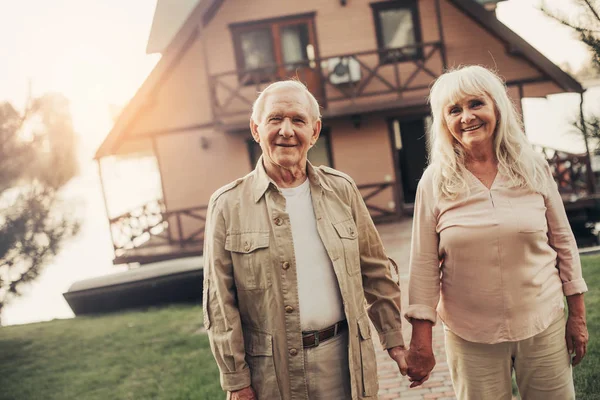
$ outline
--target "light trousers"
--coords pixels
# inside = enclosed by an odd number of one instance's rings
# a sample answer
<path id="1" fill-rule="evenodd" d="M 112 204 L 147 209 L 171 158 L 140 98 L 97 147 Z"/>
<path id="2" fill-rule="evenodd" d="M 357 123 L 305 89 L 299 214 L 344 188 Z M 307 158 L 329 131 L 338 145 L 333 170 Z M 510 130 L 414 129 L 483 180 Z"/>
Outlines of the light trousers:
<path id="1" fill-rule="evenodd" d="M 316 347 L 304 349 L 304 357 L 305 373 L 308 390 L 308 398 L 312 400 L 342 400 L 351 399 L 351 390 L 349 366 L 348 351 L 348 330 L 320 344 Z"/>
<path id="2" fill-rule="evenodd" d="M 458 400 L 512 400 L 512 370 L 514 369 L 518 388 L 523 400 L 570 400 L 575 399 L 571 365 L 565 339 L 565 317 L 561 316 L 544 331 L 530 338 L 518 341 L 493 344 L 487 344 L 468 342 L 445 328 L 445 335 L 447 359 L 455 392 Z"/>

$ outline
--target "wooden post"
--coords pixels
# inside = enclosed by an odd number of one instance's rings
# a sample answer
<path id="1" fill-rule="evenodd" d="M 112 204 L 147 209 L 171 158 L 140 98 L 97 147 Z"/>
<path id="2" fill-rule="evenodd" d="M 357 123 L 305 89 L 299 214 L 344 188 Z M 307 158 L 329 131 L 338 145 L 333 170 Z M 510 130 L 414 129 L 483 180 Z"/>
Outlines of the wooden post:
<path id="1" fill-rule="evenodd" d="M 440 0 L 436 0 L 435 5 L 437 21 L 439 37 L 441 44 L 441 50 L 440 48 L 442 59 L 442 63 L 443 71 L 447 70 L 448 66 L 447 65 L 447 59 L 445 43 L 444 36 L 440 4 Z"/>
<path id="2" fill-rule="evenodd" d="M 583 108 L 584 96 L 585 88 L 584 91 L 580 93 L 580 121 L 582 128 L 582 132 L 584 137 L 584 141 L 587 155 L 586 168 L 587 172 L 588 188 L 588 195 L 595 194 L 595 182 L 594 173 L 591 167 L 591 156 L 589 148 L 588 139 L 587 128 L 585 120 Z"/>
<path id="3" fill-rule="evenodd" d="M 103 201 L 104 203 L 106 216 L 109 221 L 109 231 L 115 257 L 116 257 L 116 244 L 115 244 L 112 230 L 111 217 L 109 211 L 107 199 L 106 192 L 103 180 L 102 169 L 101 164 L 101 160 L 100 158 L 96 160 L 97 164 L 101 190 L 103 197 Z"/>

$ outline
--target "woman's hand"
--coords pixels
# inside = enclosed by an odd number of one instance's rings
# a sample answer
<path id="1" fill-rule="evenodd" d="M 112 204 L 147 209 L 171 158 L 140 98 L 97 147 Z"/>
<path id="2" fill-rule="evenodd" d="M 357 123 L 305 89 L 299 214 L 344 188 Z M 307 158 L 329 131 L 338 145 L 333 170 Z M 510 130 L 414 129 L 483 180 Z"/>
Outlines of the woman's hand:
<path id="1" fill-rule="evenodd" d="M 587 350 L 587 345 L 589 338 L 586 321 L 586 314 L 583 294 L 577 294 L 575 295 L 567 296 L 567 300 L 569 312 L 566 327 L 565 337 L 568 351 L 570 355 L 575 354 L 572 360 L 572 365 L 575 366 L 579 364 L 585 355 Z"/>
<path id="2" fill-rule="evenodd" d="M 578 365 L 586 354 L 588 340 L 589 338 L 585 317 L 575 316 L 568 316 L 566 328 L 566 341 L 569 354 L 575 354 L 572 360 L 572 365 L 574 366 Z"/>
<path id="3" fill-rule="evenodd" d="M 430 374 L 435 365 L 435 359 L 432 348 L 432 332 L 433 322 L 426 320 L 419 320 L 413 319 L 411 322 L 413 328 L 411 342 L 406 361 L 408 365 L 408 369 L 407 374 L 411 383 L 410 387 L 413 388 L 419 386 L 429 379 Z"/>
<path id="4" fill-rule="evenodd" d="M 408 375 L 411 382 L 410 389 L 419 386 L 429 379 L 430 374 L 436 363 L 432 348 L 419 348 L 410 346 L 407 358 L 408 368 Z"/>

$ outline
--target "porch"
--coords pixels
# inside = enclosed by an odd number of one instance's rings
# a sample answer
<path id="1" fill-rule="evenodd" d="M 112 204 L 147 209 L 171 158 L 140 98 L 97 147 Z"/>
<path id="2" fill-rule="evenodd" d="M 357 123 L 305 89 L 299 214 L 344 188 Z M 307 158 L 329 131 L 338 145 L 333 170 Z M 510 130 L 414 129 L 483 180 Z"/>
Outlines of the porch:
<path id="1" fill-rule="evenodd" d="M 207 206 L 203 205 L 185 209 L 167 210 L 161 200 L 155 200 L 124 214 L 110 219 L 111 232 L 115 255 L 113 264 L 134 263 L 144 264 L 167 260 L 202 255 Z M 595 182 L 591 170 L 589 157 L 585 154 L 574 154 L 545 147 L 535 148 L 544 155 L 549 164 L 562 197 L 571 225 L 580 245 L 597 244 L 597 236 L 592 225 L 600 219 L 600 195 L 595 194 Z M 401 220 L 403 216 L 412 214 L 412 204 L 391 203 L 389 208 L 381 207 L 381 199 L 398 198 L 397 193 L 403 189 L 396 182 L 381 182 L 371 184 L 357 185 L 376 225 Z"/>

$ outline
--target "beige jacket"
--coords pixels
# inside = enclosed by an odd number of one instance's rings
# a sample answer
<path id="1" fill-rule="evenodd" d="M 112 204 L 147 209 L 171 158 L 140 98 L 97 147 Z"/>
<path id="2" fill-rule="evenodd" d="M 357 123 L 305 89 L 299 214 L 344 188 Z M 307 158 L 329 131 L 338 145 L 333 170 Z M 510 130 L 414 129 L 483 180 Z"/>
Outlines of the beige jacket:
<path id="1" fill-rule="evenodd" d="M 285 212 L 285 199 L 265 172 L 261 159 L 253 172 L 218 190 L 210 200 L 206 223 L 204 253 L 204 287 L 203 298 L 204 324 L 209 336 L 211 347 L 219 368 L 222 388 L 229 392 L 252 385 L 259 399 L 308 399 L 307 394 L 300 323 L 296 268 L 289 217 Z M 349 329 L 349 366 L 351 377 L 352 399 L 376 398 L 378 390 L 376 362 L 369 321 L 369 316 L 376 327 L 382 346 L 388 348 L 403 345 L 400 308 L 400 290 L 392 278 L 382 243 L 356 185 L 347 175 L 327 167 L 314 167 L 308 163 L 307 169 L 318 232 L 332 262 L 339 285 Z"/>

